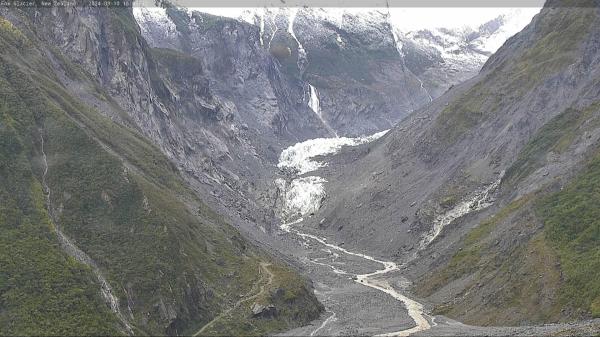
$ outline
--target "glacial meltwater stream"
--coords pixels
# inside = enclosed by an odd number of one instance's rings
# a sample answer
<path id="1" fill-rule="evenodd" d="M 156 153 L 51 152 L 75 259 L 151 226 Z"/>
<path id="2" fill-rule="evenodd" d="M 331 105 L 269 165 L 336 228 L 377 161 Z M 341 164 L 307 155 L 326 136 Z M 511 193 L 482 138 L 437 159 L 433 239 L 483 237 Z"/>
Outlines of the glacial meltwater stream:
<path id="1" fill-rule="evenodd" d="M 392 287 L 383 277 L 387 274 L 399 271 L 399 266 L 394 262 L 380 260 L 365 254 L 351 251 L 329 242 L 325 238 L 304 232 L 297 228 L 303 220 L 302 216 L 316 212 L 319 208 L 325 194 L 324 185 L 326 179 L 316 176 L 297 177 L 289 182 L 279 179 L 276 183 L 281 192 L 283 205 L 280 211 L 281 216 L 286 222 L 279 227 L 285 232 L 296 235 L 304 240 L 311 240 L 325 247 L 325 251 L 339 256 L 338 252 L 345 255 L 373 262 L 383 267 L 368 273 L 358 274 L 343 270 L 339 266 L 321 262 L 312 261 L 313 263 L 330 267 L 335 274 L 349 276 L 358 284 L 380 291 L 401 302 L 407 310 L 410 317 L 415 323 L 414 327 L 398 331 L 382 332 L 381 336 L 406 336 L 419 331 L 428 330 L 432 325 L 428 315 L 424 313 L 423 305 L 407 297 Z M 343 137 L 314 139 L 299 143 L 283 151 L 280 158 L 278 167 L 293 172 L 296 176 L 305 174 L 316 170 L 325 165 L 312 159 L 317 156 L 336 153 L 344 146 L 355 146 L 375 140 L 384 135 L 385 131 L 368 137 L 350 138 Z M 310 335 L 316 335 L 329 323 L 334 320 L 336 313 L 328 309 L 331 314 L 319 327 L 312 331 Z"/>

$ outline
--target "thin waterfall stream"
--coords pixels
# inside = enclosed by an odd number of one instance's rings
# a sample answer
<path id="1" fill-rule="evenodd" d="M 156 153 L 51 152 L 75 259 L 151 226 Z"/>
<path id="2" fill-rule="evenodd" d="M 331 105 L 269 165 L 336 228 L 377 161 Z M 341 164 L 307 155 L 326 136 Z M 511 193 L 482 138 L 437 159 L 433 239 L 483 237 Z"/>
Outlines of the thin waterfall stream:
<path id="1" fill-rule="evenodd" d="M 52 193 L 47 181 L 47 176 L 49 171 L 49 167 L 47 157 L 45 150 L 45 140 L 43 136 L 43 130 L 40 130 L 42 160 L 44 167 L 42 178 L 42 185 L 45 195 L 48 214 L 54 225 L 55 230 L 60 243 L 64 251 L 76 260 L 88 266 L 96 277 L 101 287 L 100 291 L 112 311 L 120 321 L 125 329 L 127 334 L 133 335 L 133 330 L 131 326 L 120 310 L 119 301 L 115 295 L 109 283 L 100 270 L 95 261 L 81 249 L 61 230 L 52 206 L 51 197 Z"/>

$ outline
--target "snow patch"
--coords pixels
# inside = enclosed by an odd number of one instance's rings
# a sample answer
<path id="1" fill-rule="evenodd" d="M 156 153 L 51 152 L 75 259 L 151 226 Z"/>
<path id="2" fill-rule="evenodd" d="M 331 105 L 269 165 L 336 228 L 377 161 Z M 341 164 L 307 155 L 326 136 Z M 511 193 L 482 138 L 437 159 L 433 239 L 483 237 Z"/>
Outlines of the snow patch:
<path id="1" fill-rule="evenodd" d="M 301 74 L 303 72 L 307 64 L 307 54 L 303 46 L 298 39 L 294 31 L 293 27 L 297 14 L 298 8 L 291 8 L 290 13 L 288 19 L 288 32 L 296 42 L 298 46 L 298 57 L 297 64 Z"/>
<path id="2" fill-rule="evenodd" d="M 133 12 L 134 18 L 138 24 L 144 37 L 156 37 L 161 40 L 165 40 L 177 35 L 178 33 L 176 26 L 168 16 L 165 8 L 157 7 L 137 7 L 133 6 Z"/>

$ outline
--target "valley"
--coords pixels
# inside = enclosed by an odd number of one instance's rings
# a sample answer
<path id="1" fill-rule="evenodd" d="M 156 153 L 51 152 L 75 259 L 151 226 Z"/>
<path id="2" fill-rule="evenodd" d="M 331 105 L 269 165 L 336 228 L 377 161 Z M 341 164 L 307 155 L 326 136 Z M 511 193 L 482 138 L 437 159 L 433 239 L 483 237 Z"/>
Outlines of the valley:
<path id="1" fill-rule="evenodd" d="M 285 209 L 281 210 L 283 222 L 280 235 L 286 244 L 278 248 L 306 267 L 308 274 L 315 284 L 315 292 L 327 309 L 320 322 L 286 332 L 283 336 L 318 335 L 433 336 L 521 336 L 568 334 L 587 334 L 594 330 L 594 322 L 584 322 L 573 324 L 553 324 L 541 326 L 509 327 L 485 327 L 471 326 L 431 313 L 431 303 L 419 303 L 410 292 L 411 282 L 403 275 L 408 263 L 417 258 L 418 251 L 406 257 L 403 262 L 386 261 L 341 247 L 303 225 L 304 217 L 312 217 L 324 199 L 323 180 L 313 180 L 309 184 L 303 179 L 307 173 L 318 174 L 318 168 L 327 165 L 317 158 L 335 153 L 341 149 L 339 138 L 325 138 L 305 141 L 284 150 L 280 158 L 279 167 L 291 169 L 304 177 L 294 179 L 305 181 L 301 186 L 287 185 L 296 190 L 291 199 L 300 198 L 306 207 L 302 208 L 294 207 L 299 203 L 289 200 L 284 205 L 293 209 L 293 213 Z M 497 188 L 500 183 L 492 183 L 466 205 L 460 205 L 439 220 L 448 223 L 455 219 L 488 206 L 489 194 Z M 372 136 L 342 141 L 346 147 L 359 146 L 376 140 L 383 136 L 387 131 Z M 436 238 L 431 233 L 424 233 L 421 249 Z M 365 291 L 364 286 L 376 290 L 379 294 Z M 321 144 L 316 150 L 313 143 Z M 442 230 L 434 228 L 436 235 Z M 288 193 L 282 193 L 283 197 L 289 197 Z M 294 245 L 293 249 L 289 244 L 290 240 Z"/>
<path id="2" fill-rule="evenodd" d="M 423 9 L 387 6 L 379 8 L 282 7 L 262 8 L 193 8 L 170 1 L 138 1 L 133 6 L 95 7 L 85 3 L 60 7 L 0 7 L 0 232 L 0 335 L 343 336 L 545 336 L 596 335 L 600 333 L 600 145 L 600 2 L 593 0 L 550 0 L 531 8 L 473 8 Z"/>

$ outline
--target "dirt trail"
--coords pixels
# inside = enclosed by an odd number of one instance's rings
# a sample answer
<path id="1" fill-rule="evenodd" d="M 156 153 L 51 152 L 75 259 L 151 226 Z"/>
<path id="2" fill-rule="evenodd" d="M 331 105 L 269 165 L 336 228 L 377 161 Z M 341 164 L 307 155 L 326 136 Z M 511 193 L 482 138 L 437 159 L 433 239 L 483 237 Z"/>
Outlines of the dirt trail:
<path id="1" fill-rule="evenodd" d="M 257 298 L 262 295 L 267 291 L 267 287 L 271 285 L 273 281 L 275 275 L 267 268 L 272 264 L 265 262 L 261 262 L 259 269 L 260 279 L 253 285 L 252 289 L 239 300 L 231 307 L 218 315 L 212 320 L 206 324 L 192 336 L 200 336 L 205 330 L 209 328 L 222 318 L 230 313 L 234 310 L 238 308 L 241 304 Z M 265 278 L 261 271 L 263 271 L 267 274 L 267 278 L 266 283 L 264 280 Z M 255 292 L 257 288 L 261 289 L 253 295 L 250 295 Z"/>

